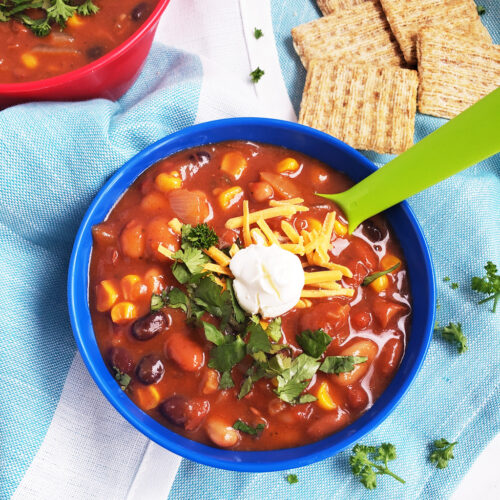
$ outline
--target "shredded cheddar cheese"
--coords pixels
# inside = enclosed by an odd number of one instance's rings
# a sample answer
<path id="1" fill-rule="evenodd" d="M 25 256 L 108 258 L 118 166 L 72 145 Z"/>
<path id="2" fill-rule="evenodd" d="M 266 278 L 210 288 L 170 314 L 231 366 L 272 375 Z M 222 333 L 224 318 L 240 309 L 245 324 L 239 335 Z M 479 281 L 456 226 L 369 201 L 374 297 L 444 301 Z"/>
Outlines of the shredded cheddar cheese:
<path id="1" fill-rule="evenodd" d="M 335 270 L 328 270 L 330 271 L 306 272 L 304 274 L 305 280 L 305 284 L 316 283 L 327 281 L 327 282 L 332 281 L 339 281 L 342 277 L 342 272 Z"/>
<path id="2" fill-rule="evenodd" d="M 204 270 L 213 272 L 231 277 L 233 277 L 233 276 L 229 269 L 220 265 L 211 263 L 206 263 L 203 268 Z"/>
<path id="3" fill-rule="evenodd" d="M 268 242 L 265 236 L 262 231 L 258 228 L 254 228 L 250 230 L 250 232 L 252 241 L 256 244 L 267 245 Z"/>
<path id="4" fill-rule="evenodd" d="M 239 250 L 239 248 L 237 244 L 235 243 L 233 243 L 229 251 L 230 256 L 233 257 Z"/>
<path id="5" fill-rule="evenodd" d="M 298 198 L 294 198 L 282 200 L 270 200 L 269 205 L 272 207 L 274 207 L 286 205 L 298 205 L 304 202 L 304 199 L 300 198 L 296 197 Z"/>
<path id="6" fill-rule="evenodd" d="M 264 219 L 264 220 L 275 217 L 288 217 L 298 212 L 308 211 L 309 210 L 306 206 L 286 205 L 284 206 L 278 206 L 253 212 L 248 215 L 248 224 L 256 223 L 260 219 Z M 243 217 L 239 216 L 227 220 L 225 226 L 228 229 L 235 229 L 243 226 Z M 245 199 L 243 207 L 245 208 Z"/>
<path id="7" fill-rule="evenodd" d="M 298 244 L 300 239 L 300 235 L 298 233 L 292 225 L 286 221 L 282 220 L 284 221 L 281 221 L 281 227 L 286 236 L 295 244 Z"/>
<path id="8" fill-rule="evenodd" d="M 173 260 L 173 252 L 161 244 L 159 244 L 157 250 L 158 252 L 168 258 Z"/>
<path id="9" fill-rule="evenodd" d="M 250 224 L 249 205 L 248 200 L 243 200 L 243 215 L 241 218 L 241 225 L 237 227 L 243 226 L 243 238 L 245 248 L 251 244 L 250 228 Z M 229 219 L 226 223 L 226 228 L 230 227 L 229 226 L 229 222 L 235 219 Z"/>
<path id="10" fill-rule="evenodd" d="M 342 288 L 339 290 L 309 290 L 303 289 L 301 296 L 303 298 L 307 297 L 310 298 L 317 298 L 337 296 L 343 296 L 352 297 L 354 294 L 354 289 Z"/>
<path id="11" fill-rule="evenodd" d="M 279 243 L 275 235 L 268 225 L 263 218 L 257 220 L 257 224 L 260 228 L 266 237 L 269 242 L 270 245 L 274 244 L 279 245 Z"/>
<path id="12" fill-rule="evenodd" d="M 213 246 L 208 249 L 209 250 L 204 250 L 204 253 L 208 255 L 210 257 L 218 264 L 223 267 L 227 267 L 229 264 L 231 259 L 223 252 L 214 246 Z"/>

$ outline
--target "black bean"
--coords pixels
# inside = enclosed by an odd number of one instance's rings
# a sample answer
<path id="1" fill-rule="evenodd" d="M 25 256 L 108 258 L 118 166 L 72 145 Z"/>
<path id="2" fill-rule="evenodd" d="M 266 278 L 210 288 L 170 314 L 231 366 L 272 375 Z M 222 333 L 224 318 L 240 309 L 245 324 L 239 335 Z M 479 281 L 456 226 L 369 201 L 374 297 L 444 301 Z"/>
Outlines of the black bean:
<path id="1" fill-rule="evenodd" d="M 108 352 L 107 358 L 110 365 L 115 368 L 124 373 L 131 375 L 134 370 L 134 362 L 132 357 L 128 350 L 122 347 L 112 347 Z"/>
<path id="2" fill-rule="evenodd" d="M 203 166 L 209 163 L 211 159 L 211 156 L 209 152 L 202 150 L 189 155 L 189 161 L 193 163 L 197 163 L 199 166 Z"/>
<path id="3" fill-rule="evenodd" d="M 383 235 L 381 230 L 370 220 L 368 220 L 364 222 L 362 226 L 362 230 L 365 236 L 371 241 L 375 242 L 379 241 L 383 239 Z"/>
<path id="4" fill-rule="evenodd" d="M 86 54 L 88 59 L 93 61 L 94 60 L 98 59 L 104 55 L 106 51 L 105 50 L 102 46 L 94 46 L 87 49 Z"/>
<path id="5" fill-rule="evenodd" d="M 140 22 L 144 21 L 149 14 L 150 10 L 150 5 L 146 2 L 141 2 L 135 6 L 131 12 L 131 16 L 132 20 L 139 22 Z"/>
<path id="6" fill-rule="evenodd" d="M 139 340 L 148 340 L 152 338 L 162 331 L 169 328 L 171 323 L 171 319 L 169 315 L 165 315 L 162 311 L 155 311 L 137 320 L 133 325 L 131 330 L 134 337 Z"/>
<path id="7" fill-rule="evenodd" d="M 145 384 L 149 385 L 160 381 L 163 377 L 165 370 L 164 365 L 158 355 L 154 354 L 150 354 L 142 358 L 137 368 L 137 375 L 140 381 Z"/>

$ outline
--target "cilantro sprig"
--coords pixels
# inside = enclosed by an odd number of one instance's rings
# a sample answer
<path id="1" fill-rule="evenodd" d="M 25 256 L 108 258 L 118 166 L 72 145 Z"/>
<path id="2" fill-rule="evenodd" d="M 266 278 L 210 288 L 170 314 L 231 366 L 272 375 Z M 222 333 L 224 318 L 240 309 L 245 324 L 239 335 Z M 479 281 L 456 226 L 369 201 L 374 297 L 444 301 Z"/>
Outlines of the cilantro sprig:
<path id="1" fill-rule="evenodd" d="M 379 447 L 371 446 L 367 446 L 360 444 L 355 445 L 349 458 L 351 469 L 355 476 L 359 477 L 360 481 L 367 489 L 372 490 L 376 488 L 377 484 L 377 475 L 389 475 L 404 485 L 406 481 L 388 469 L 388 462 L 397 459 L 395 446 L 389 443 L 382 443 Z"/>
<path id="2" fill-rule="evenodd" d="M 258 67 L 250 73 L 250 76 L 253 83 L 257 83 L 262 77 L 265 73 L 260 67 Z"/>
<path id="3" fill-rule="evenodd" d="M 253 427 L 247 424 L 241 420 L 237 420 L 233 425 L 233 428 L 240 431 L 253 436 L 258 435 L 263 429 L 264 431 L 265 426 L 263 423 L 259 424 L 255 427 Z"/>
<path id="4" fill-rule="evenodd" d="M 206 223 L 200 224 L 193 227 L 187 224 L 183 225 L 181 230 L 182 240 L 184 244 L 187 244 L 194 248 L 201 249 L 207 249 L 219 243 L 219 239 L 214 230 L 209 227 Z"/>
<path id="5" fill-rule="evenodd" d="M 295 474 L 288 474 L 286 477 L 287 482 L 290 484 L 294 484 L 298 483 L 298 476 Z"/>
<path id="6" fill-rule="evenodd" d="M 450 322 L 448 325 L 440 329 L 443 338 L 447 341 L 453 344 L 457 345 L 458 352 L 461 354 L 468 350 L 467 339 L 465 335 L 462 330 L 460 323 L 454 323 Z"/>
<path id="7" fill-rule="evenodd" d="M 55 24 L 59 25 L 63 29 L 68 21 L 75 13 L 84 16 L 96 14 L 99 10 L 98 6 L 94 4 L 92 0 L 86 0 L 79 5 L 75 0 L 0 0 L 0 22 L 7 22 L 13 20 L 20 22 L 27 27 L 37 36 L 43 37 L 49 35 Z M 36 13 L 33 18 L 33 12 Z"/>
<path id="8" fill-rule="evenodd" d="M 254 36 L 257 40 L 262 37 L 264 36 L 262 30 L 257 28 L 254 28 Z"/>
<path id="9" fill-rule="evenodd" d="M 482 304 L 487 302 L 493 300 L 492 312 L 495 313 L 496 311 L 497 304 L 500 298 L 500 276 L 498 273 L 497 266 L 492 261 L 488 261 L 484 268 L 486 272 L 486 276 L 482 277 L 473 277 L 471 281 L 471 289 L 475 291 L 489 296 L 482 300 L 477 304 Z"/>
<path id="10" fill-rule="evenodd" d="M 362 286 L 367 286 L 377 279 L 392 272 L 397 269 L 400 265 L 399 261 L 398 263 L 386 270 L 377 272 L 369 275 L 365 277 L 362 283 Z"/>
<path id="11" fill-rule="evenodd" d="M 454 458 L 453 451 L 454 447 L 458 442 L 449 443 L 446 439 L 442 438 L 434 441 L 434 449 L 431 453 L 429 458 L 432 463 L 435 463 L 437 468 L 442 469 L 447 467 L 450 460 Z"/>
<path id="12" fill-rule="evenodd" d="M 127 374 L 122 372 L 115 366 L 113 366 L 113 370 L 115 371 L 115 378 L 123 391 L 127 390 L 128 386 L 129 385 L 131 381 L 131 377 Z"/>

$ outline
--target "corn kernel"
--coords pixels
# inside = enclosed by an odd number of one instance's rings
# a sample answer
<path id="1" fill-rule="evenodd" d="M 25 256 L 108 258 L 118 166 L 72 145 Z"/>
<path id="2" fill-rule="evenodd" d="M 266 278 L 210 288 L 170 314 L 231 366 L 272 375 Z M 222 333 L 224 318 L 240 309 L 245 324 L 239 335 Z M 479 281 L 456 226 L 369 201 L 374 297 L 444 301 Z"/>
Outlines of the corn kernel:
<path id="1" fill-rule="evenodd" d="M 115 280 L 103 280 L 97 285 L 96 290 L 96 307 L 98 311 L 103 312 L 109 310 L 114 305 L 117 300 L 119 296 L 119 290 L 117 284 Z"/>
<path id="2" fill-rule="evenodd" d="M 239 186 L 234 186 L 222 192 L 218 197 L 219 204 L 224 210 L 229 208 L 240 199 L 243 193 L 243 189 Z"/>
<path id="3" fill-rule="evenodd" d="M 378 294 L 388 288 L 389 284 L 389 281 L 387 275 L 383 275 L 371 282 L 369 286 L 373 288 Z"/>
<path id="4" fill-rule="evenodd" d="M 299 168 L 300 166 L 298 162 L 293 158 L 288 157 L 282 160 L 278 163 L 277 168 L 278 173 L 291 172 L 296 172 Z"/>
<path id="5" fill-rule="evenodd" d="M 138 312 L 136 306 L 131 302 L 119 302 L 112 307 L 111 312 L 111 318 L 114 323 L 119 324 L 124 324 L 129 322 L 138 317 Z"/>
<path id="6" fill-rule="evenodd" d="M 154 386 L 150 385 L 145 387 L 134 387 L 134 394 L 136 397 L 137 404 L 142 410 L 148 411 L 154 409 L 159 403 L 161 398 L 158 389 Z"/>
<path id="7" fill-rule="evenodd" d="M 259 322 L 261 326 L 264 330 L 266 330 L 269 324 L 268 322 L 264 320 L 260 320 Z"/>
<path id="8" fill-rule="evenodd" d="M 25 53 L 21 55 L 21 60 L 24 65 L 29 69 L 33 69 L 37 67 L 38 65 L 38 58 L 34 55 L 30 53 Z"/>
<path id="9" fill-rule="evenodd" d="M 318 231 L 318 233 L 320 232 L 322 228 L 322 224 L 318 219 L 312 218 L 307 218 L 308 228 L 310 232 L 314 230 Z"/>
<path id="10" fill-rule="evenodd" d="M 335 220 L 334 225 L 334 230 L 337 235 L 338 236 L 342 237 L 346 235 L 347 233 L 348 228 L 338 220 Z"/>
<path id="11" fill-rule="evenodd" d="M 176 177 L 170 174 L 164 173 L 160 173 L 155 179 L 155 183 L 158 189 L 164 192 L 168 192 L 172 190 L 182 188 L 182 180 L 180 177 Z"/>
<path id="12" fill-rule="evenodd" d="M 180 173 L 177 171 L 172 171 L 168 174 L 170 175 L 177 178 L 181 178 Z"/>
<path id="13" fill-rule="evenodd" d="M 381 263 L 383 269 L 385 270 L 389 269 L 397 264 L 401 264 L 401 260 L 395 256 L 391 254 L 387 254 L 382 258 Z M 398 272 L 398 268 L 391 272 Z"/>
<path id="14" fill-rule="evenodd" d="M 78 27 L 84 25 L 85 23 L 81 17 L 76 14 L 73 14 L 73 16 L 69 18 L 66 22 L 67 26 L 74 27 Z"/>
<path id="15" fill-rule="evenodd" d="M 142 295 L 146 293 L 148 289 L 139 276 L 130 274 L 122 278 L 120 282 L 123 296 L 126 300 L 136 300 Z"/>
<path id="16" fill-rule="evenodd" d="M 247 162 L 242 153 L 237 151 L 233 151 L 225 154 L 222 160 L 220 169 L 230 176 L 234 180 L 238 180 L 243 174 L 247 167 Z"/>
<path id="17" fill-rule="evenodd" d="M 317 399 L 318 405 L 322 408 L 326 410 L 332 410 L 336 408 L 337 404 L 333 400 L 330 394 L 329 389 L 327 382 L 322 382 L 319 388 L 317 395 Z"/>

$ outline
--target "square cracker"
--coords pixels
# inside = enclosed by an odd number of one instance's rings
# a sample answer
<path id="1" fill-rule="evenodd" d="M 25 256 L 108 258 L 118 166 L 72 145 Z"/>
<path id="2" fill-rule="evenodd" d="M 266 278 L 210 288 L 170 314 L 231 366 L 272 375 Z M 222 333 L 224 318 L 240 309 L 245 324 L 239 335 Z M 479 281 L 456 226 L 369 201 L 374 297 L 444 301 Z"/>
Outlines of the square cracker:
<path id="1" fill-rule="evenodd" d="M 473 0 L 380 0 L 392 30 L 400 46 L 408 65 L 416 65 L 416 43 L 418 31 L 427 27 L 438 27 L 488 42 L 492 40 L 487 30 L 482 24 L 478 14 L 476 5 Z"/>
<path id="2" fill-rule="evenodd" d="M 400 66 L 405 63 L 398 45 L 394 38 L 380 5 L 370 2 L 365 2 L 352 8 L 338 10 L 332 15 L 323 17 L 305 24 L 300 25 L 292 29 L 292 36 L 295 49 L 306 69 L 310 59 L 315 58 L 341 59 L 346 58 L 350 61 L 371 62 L 375 64 Z"/>
<path id="3" fill-rule="evenodd" d="M 413 145 L 414 125 L 418 79 L 416 71 L 389 66 L 343 64 L 323 59 L 314 59 L 310 61 L 300 111 L 299 122 L 330 134 L 358 149 L 395 154 L 401 153 Z"/>
<path id="4" fill-rule="evenodd" d="M 418 35 L 417 47 L 419 80 L 418 101 L 419 112 L 439 117 L 452 118 L 500 86 L 500 45 L 483 44 L 469 38 L 425 28 Z"/>
<path id="5" fill-rule="evenodd" d="M 363 3 L 369 1 L 374 2 L 378 2 L 378 0 L 316 0 L 317 4 L 323 15 L 328 15 L 339 9 L 343 9 L 352 7 Z"/>

